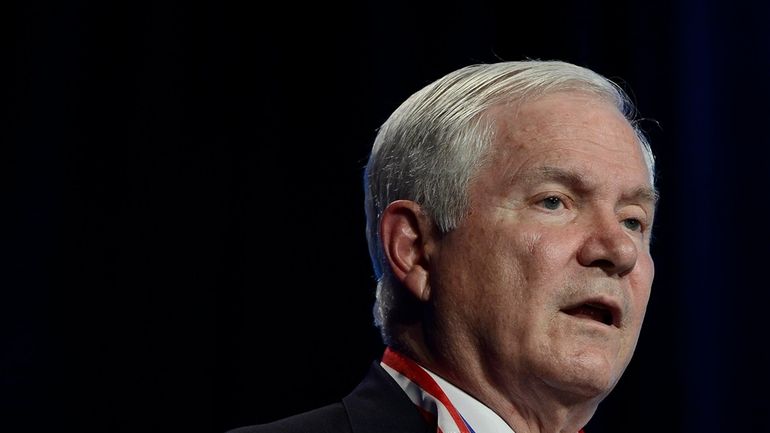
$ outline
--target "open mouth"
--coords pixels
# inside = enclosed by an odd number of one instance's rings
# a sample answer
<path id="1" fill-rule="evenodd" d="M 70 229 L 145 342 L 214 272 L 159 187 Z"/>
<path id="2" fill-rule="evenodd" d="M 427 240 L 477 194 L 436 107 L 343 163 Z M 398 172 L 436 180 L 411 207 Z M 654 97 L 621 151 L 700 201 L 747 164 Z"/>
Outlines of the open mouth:
<path id="1" fill-rule="evenodd" d="M 594 302 L 588 302 L 563 310 L 564 313 L 572 316 L 596 321 L 608 326 L 617 326 L 616 320 L 617 314 L 614 313 L 614 309 L 610 306 L 602 303 Z"/>

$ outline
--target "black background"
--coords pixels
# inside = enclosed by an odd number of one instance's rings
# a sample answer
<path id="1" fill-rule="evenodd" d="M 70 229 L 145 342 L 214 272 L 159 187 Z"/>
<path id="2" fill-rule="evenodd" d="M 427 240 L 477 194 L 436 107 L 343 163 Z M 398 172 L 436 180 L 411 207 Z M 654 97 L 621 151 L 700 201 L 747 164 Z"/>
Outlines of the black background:
<path id="1" fill-rule="evenodd" d="M 374 285 L 365 242 L 361 173 L 377 128 L 404 98 L 438 77 L 465 64 L 526 58 L 559 59 L 587 66 L 625 85 L 637 103 L 658 160 L 660 202 L 653 248 L 658 273 L 636 357 L 615 392 L 602 404 L 588 428 L 589 433 L 661 431 L 709 432 L 738 431 L 770 432 L 767 251 L 768 237 L 770 50 L 769 7 L 740 2 L 661 0 L 625 3 L 589 0 L 571 3 L 362 1 L 346 3 L 110 2 L 15 3 L 3 13 L 2 113 L 3 197 L 3 283 L 0 305 L 0 430 L 9 431 L 210 432 L 273 419 L 334 401 L 346 394 L 383 350 L 370 316 Z"/>

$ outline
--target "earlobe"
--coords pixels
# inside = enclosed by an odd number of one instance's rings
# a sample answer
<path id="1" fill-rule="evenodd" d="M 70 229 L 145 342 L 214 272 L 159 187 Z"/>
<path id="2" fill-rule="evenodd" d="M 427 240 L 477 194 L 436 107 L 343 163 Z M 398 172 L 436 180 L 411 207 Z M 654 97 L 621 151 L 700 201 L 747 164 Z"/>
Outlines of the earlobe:
<path id="1" fill-rule="evenodd" d="M 417 203 L 406 200 L 399 200 L 390 204 L 383 213 L 380 225 L 380 234 L 384 251 L 393 274 L 416 298 L 422 301 L 427 301 L 430 296 L 430 291 L 428 273 L 429 254 L 427 245 L 431 235 L 432 225 Z"/>

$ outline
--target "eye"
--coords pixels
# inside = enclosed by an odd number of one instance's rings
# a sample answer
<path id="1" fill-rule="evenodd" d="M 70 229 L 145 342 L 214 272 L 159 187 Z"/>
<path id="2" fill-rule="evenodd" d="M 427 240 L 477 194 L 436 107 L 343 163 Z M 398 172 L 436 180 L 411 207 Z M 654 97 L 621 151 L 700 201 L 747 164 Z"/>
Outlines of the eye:
<path id="1" fill-rule="evenodd" d="M 630 218 L 623 220 L 622 223 L 627 229 L 634 231 L 641 231 L 643 227 L 642 222 L 637 219 L 633 218 Z"/>
<path id="2" fill-rule="evenodd" d="M 563 206 L 563 202 L 559 197 L 553 196 L 549 196 L 544 199 L 540 202 L 545 209 L 552 210 L 557 210 Z"/>

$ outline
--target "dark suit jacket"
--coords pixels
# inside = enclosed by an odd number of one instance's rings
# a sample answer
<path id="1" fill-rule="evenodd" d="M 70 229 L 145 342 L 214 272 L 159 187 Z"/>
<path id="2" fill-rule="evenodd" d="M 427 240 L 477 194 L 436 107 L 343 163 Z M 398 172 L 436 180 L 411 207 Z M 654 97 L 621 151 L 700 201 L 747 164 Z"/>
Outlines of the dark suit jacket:
<path id="1" fill-rule="evenodd" d="M 385 433 L 431 433 L 435 433 L 436 428 L 427 423 L 401 388 L 381 366 L 375 362 L 362 382 L 347 396 L 340 402 L 318 409 L 267 424 L 238 428 L 228 433 Z"/>

